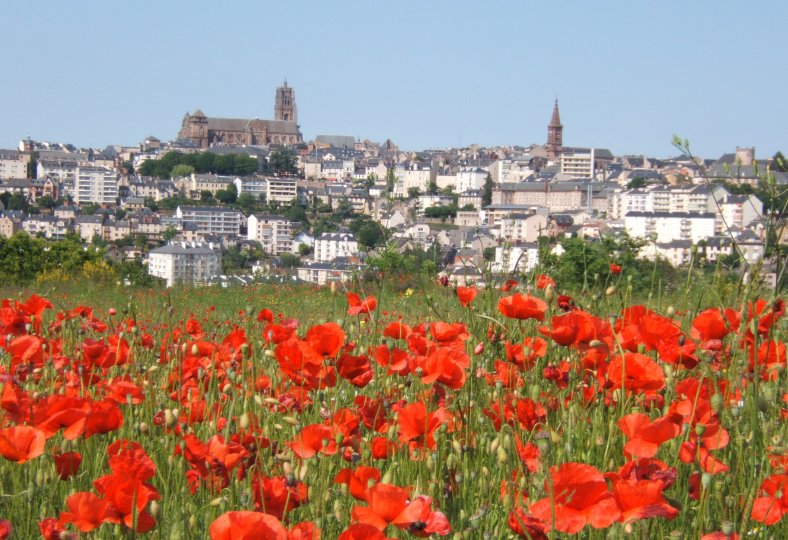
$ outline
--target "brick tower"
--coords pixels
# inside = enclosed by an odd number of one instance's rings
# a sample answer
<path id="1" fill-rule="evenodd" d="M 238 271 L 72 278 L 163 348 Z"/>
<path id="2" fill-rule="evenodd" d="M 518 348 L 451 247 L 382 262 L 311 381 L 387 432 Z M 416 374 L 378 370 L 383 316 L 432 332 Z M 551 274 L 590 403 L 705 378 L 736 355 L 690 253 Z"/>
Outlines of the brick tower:
<path id="1" fill-rule="evenodd" d="M 563 148 L 562 141 L 562 137 L 563 127 L 560 120 L 559 108 L 557 98 L 555 102 L 550 123 L 548 126 L 548 138 L 546 147 L 548 159 L 551 161 L 555 161 L 560 160 Z"/>
<path id="2" fill-rule="evenodd" d="M 284 121 L 296 123 L 297 121 L 297 114 L 293 89 L 287 85 L 287 81 L 285 80 L 282 86 L 278 87 L 276 91 L 275 110 L 275 120 L 280 121 Z"/>

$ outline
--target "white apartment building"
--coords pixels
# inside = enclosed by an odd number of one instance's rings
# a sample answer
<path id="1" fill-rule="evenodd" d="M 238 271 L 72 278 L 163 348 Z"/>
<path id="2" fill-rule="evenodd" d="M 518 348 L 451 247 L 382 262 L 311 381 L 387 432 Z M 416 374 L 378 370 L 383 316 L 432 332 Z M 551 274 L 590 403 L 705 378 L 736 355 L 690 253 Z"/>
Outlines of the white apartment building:
<path id="1" fill-rule="evenodd" d="M 695 243 L 715 235 L 715 214 L 710 213 L 666 212 L 628 212 L 624 218 L 624 226 L 626 231 L 630 236 L 640 238 L 652 238 L 659 243 L 667 243 L 677 240 L 689 240 Z"/>
<path id="2" fill-rule="evenodd" d="M 21 152 L 14 149 L 0 149 L 0 179 L 23 178 L 27 178 L 27 165 L 30 159 L 30 154 Z"/>
<path id="3" fill-rule="evenodd" d="M 209 280 L 221 274 L 221 252 L 211 244 L 191 243 L 171 243 L 151 251 L 148 257 L 148 274 L 164 279 L 168 287 L 172 287 L 175 283 L 195 285 L 207 284 Z"/>
<path id="4" fill-rule="evenodd" d="M 418 189 L 423 193 L 428 189 L 430 184 L 432 171 L 429 163 L 413 162 L 407 166 L 394 168 L 394 172 L 396 180 L 394 196 L 403 197 L 407 196 L 409 190 L 413 188 Z"/>
<path id="5" fill-rule="evenodd" d="M 22 222 L 22 229 L 31 236 L 41 236 L 50 240 L 62 240 L 71 230 L 71 220 L 60 218 L 50 215 L 32 215 L 26 217 Z"/>
<path id="6" fill-rule="evenodd" d="M 723 232 L 724 227 L 737 227 L 742 229 L 746 227 L 755 220 L 763 216 L 763 203 L 754 195 L 745 195 L 728 195 L 725 200 L 719 203 L 721 212 L 721 216 L 725 219 L 719 219 L 717 225 L 718 232 Z"/>
<path id="7" fill-rule="evenodd" d="M 666 186 L 655 185 L 637 189 L 615 191 L 610 197 L 608 203 L 608 216 L 612 219 L 622 219 L 629 211 L 644 212 L 718 212 L 717 205 L 731 196 L 723 186 L 717 185 L 708 186 L 704 185 Z"/>
<path id="8" fill-rule="evenodd" d="M 495 258 L 491 265 L 491 271 L 499 273 L 526 272 L 533 270 L 539 264 L 539 249 L 537 243 L 516 243 L 512 244 L 506 243 L 495 248 Z"/>
<path id="9" fill-rule="evenodd" d="M 301 280 L 319 285 L 323 285 L 327 283 L 336 282 L 342 283 L 350 281 L 354 273 L 358 273 L 362 270 L 362 266 L 345 263 L 312 262 L 304 265 L 297 269 L 297 276 Z"/>
<path id="10" fill-rule="evenodd" d="M 86 167 L 77 167 L 72 195 L 75 203 L 80 204 L 92 203 L 95 204 L 116 204 L 118 196 L 118 173 L 108 168 L 98 167 Z"/>
<path id="11" fill-rule="evenodd" d="M 237 236 L 240 232 L 243 216 L 241 212 L 228 208 L 219 207 L 185 206 L 179 206 L 176 211 L 176 217 L 181 220 L 184 226 L 191 225 L 195 227 L 195 233 L 200 234 L 233 235 Z"/>
<path id="12" fill-rule="evenodd" d="M 264 215 L 250 215 L 247 220 L 247 239 L 259 242 L 262 246 L 263 251 L 270 254 L 277 255 L 292 251 L 293 243 L 292 235 L 293 231 L 293 223 L 280 216 L 262 214 Z"/>
<path id="13" fill-rule="evenodd" d="M 456 184 L 455 191 L 458 193 L 462 193 L 468 191 L 480 190 L 483 186 L 488 173 L 483 169 L 476 167 L 464 167 L 457 172 L 456 179 Z"/>
<path id="14" fill-rule="evenodd" d="M 48 177 L 60 183 L 65 193 L 74 195 L 74 190 L 78 166 L 77 160 L 61 160 L 39 159 L 37 163 L 37 178 L 43 178 Z"/>
<path id="15" fill-rule="evenodd" d="M 358 244 L 353 234 L 345 232 L 339 232 L 335 233 L 324 233 L 315 238 L 313 260 L 319 262 L 328 262 L 340 257 L 353 257 L 358 254 Z"/>
<path id="16" fill-rule="evenodd" d="M 495 184 L 510 182 L 510 175 L 513 163 L 511 159 L 498 159 L 491 163 L 488 169 L 492 179 Z"/>
<path id="17" fill-rule="evenodd" d="M 268 180 L 263 177 L 259 177 L 249 176 L 251 177 L 235 178 L 234 183 L 236 187 L 238 195 L 245 194 L 251 195 L 258 200 L 262 197 L 264 198 L 267 196 L 268 184 Z"/>
<path id="18" fill-rule="evenodd" d="M 540 236 L 547 236 L 548 230 L 548 216 L 545 214 L 533 214 L 513 213 L 499 220 L 501 238 L 507 241 L 514 242 L 525 242 L 530 243 L 537 242 Z"/>
<path id="19" fill-rule="evenodd" d="M 297 199 L 298 195 L 296 179 L 291 178 L 269 177 L 267 180 L 266 201 L 269 202 L 289 203 Z"/>
<path id="20" fill-rule="evenodd" d="M 591 148 L 574 148 L 564 147 L 561 155 L 560 168 L 561 173 L 577 178 L 594 178 L 595 149 Z"/>

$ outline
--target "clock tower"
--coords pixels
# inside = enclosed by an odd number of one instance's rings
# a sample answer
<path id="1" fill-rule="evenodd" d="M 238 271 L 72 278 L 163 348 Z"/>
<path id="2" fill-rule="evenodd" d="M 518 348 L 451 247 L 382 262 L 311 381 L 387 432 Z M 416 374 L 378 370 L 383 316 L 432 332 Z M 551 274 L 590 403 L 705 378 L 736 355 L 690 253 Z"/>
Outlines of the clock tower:
<path id="1" fill-rule="evenodd" d="M 556 98 L 550 123 L 548 126 L 548 138 L 546 147 L 548 159 L 552 161 L 560 160 L 563 148 L 562 141 L 562 137 L 563 127 L 560 120 L 559 108 L 557 99 Z"/>

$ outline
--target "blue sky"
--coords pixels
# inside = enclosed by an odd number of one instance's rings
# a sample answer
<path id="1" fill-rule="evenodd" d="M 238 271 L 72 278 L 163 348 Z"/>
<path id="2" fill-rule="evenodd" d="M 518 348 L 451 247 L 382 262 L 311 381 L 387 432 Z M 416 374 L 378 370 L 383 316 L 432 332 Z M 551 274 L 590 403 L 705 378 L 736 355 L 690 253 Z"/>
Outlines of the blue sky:
<path id="1" fill-rule="evenodd" d="M 559 97 L 565 145 L 607 147 L 616 154 L 641 153 L 663 157 L 677 154 L 670 144 L 674 132 L 688 139 L 697 154 L 713 158 L 738 146 L 754 146 L 760 158 L 788 148 L 788 108 L 783 89 L 787 87 L 788 2 L 680 1 L 639 2 L 621 1 L 466 2 L 462 1 L 250 2 L 140 1 L 10 2 L 4 8 L 0 38 L 6 71 L 0 86 L 0 147 L 13 147 L 24 137 L 100 147 L 110 144 L 136 144 L 149 134 L 167 140 L 175 137 L 184 113 L 200 107 L 208 116 L 273 118 L 274 90 L 285 77 L 295 89 L 300 124 L 306 139 L 321 134 L 343 134 L 380 141 L 390 138 L 405 150 L 448 146 L 544 143 L 554 97 Z"/>

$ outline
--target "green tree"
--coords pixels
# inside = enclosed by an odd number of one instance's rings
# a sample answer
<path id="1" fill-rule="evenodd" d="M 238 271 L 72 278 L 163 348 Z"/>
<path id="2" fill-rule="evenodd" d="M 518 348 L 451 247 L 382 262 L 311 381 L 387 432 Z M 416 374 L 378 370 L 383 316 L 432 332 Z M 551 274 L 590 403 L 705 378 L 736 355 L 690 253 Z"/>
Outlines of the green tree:
<path id="1" fill-rule="evenodd" d="M 644 187 L 646 184 L 646 180 L 642 177 L 638 176 L 629 181 L 626 187 L 629 189 L 633 189 L 640 188 Z"/>
<path id="2" fill-rule="evenodd" d="M 52 197 L 48 195 L 43 196 L 38 198 L 35 204 L 40 207 L 45 209 L 52 210 L 58 206 L 58 202 Z"/>
<path id="3" fill-rule="evenodd" d="M 393 168 L 389 167 L 386 173 L 386 180 L 387 190 L 390 194 L 394 192 L 395 185 L 396 183 L 396 179 Z"/>
<path id="4" fill-rule="evenodd" d="M 18 210 L 27 211 L 29 207 L 27 199 L 23 194 L 15 192 L 11 194 L 6 205 L 6 209 L 11 210 Z"/>
<path id="5" fill-rule="evenodd" d="M 170 174 L 172 178 L 177 178 L 189 176 L 195 173 L 195 169 L 192 165 L 184 164 L 178 164 L 173 167 Z"/>
<path id="6" fill-rule="evenodd" d="M 257 206 L 258 200 L 255 196 L 247 192 L 239 194 L 236 200 L 236 203 L 244 212 L 249 213 L 253 212 Z"/>
<path id="7" fill-rule="evenodd" d="M 200 194 L 200 198 L 201 202 L 205 203 L 209 203 L 214 201 L 214 198 L 212 192 L 208 190 L 203 190 Z"/>
<path id="8" fill-rule="evenodd" d="M 493 185 L 493 181 L 492 177 L 490 173 L 488 173 L 485 179 L 482 191 L 482 206 L 483 208 L 492 204 Z"/>
<path id="9" fill-rule="evenodd" d="M 298 247 L 298 252 L 301 257 L 306 257 L 312 254 L 313 252 L 313 247 L 307 244 L 300 243 Z"/>
<path id="10" fill-rule="evenodd" d="M 271 152 L 268 158 L 268 170 L 274 174 L 286 176 L 291 176 L 297 174 L 298 170 L 296 156 L 292 150 L 285 148 L 281 148 Z"/>
<path id="11" fill-rule="evenodd" d="M 280 257 L 280 261 L 283 268 L 297 268 L 300 264 L 300 256 L 290 253 L 283 253 Z"/>
<path id="12" fill-rule="evenodd" d="M 218 190 L 216 194 L 216 199 L 221 202 L 225 204 L 232 204 L 236 202 L 238 194 L 236 185 L 231 182 L 226 189 Z"/>
<path id="13" fill-rule="evenodd" d="M 168 226 L 162 233 L 162 239 L 166 242 L 168 242 L 175 238 L 178 234 L 178 230 L 172 226 Z"/>
<path id="14" fill-rule="evenodd" d="M 783 172 L 788 172 L 788 161 L 780 150 L 773 156 L 771 170 Z"/>
<path id="15" fill-rule="evenodd" d="M 407 194 L 410 199 L 416 198 L 420 196 L 421 192 L 420 188 L 416 187 L 411 187 L 407 189 Z"/>

